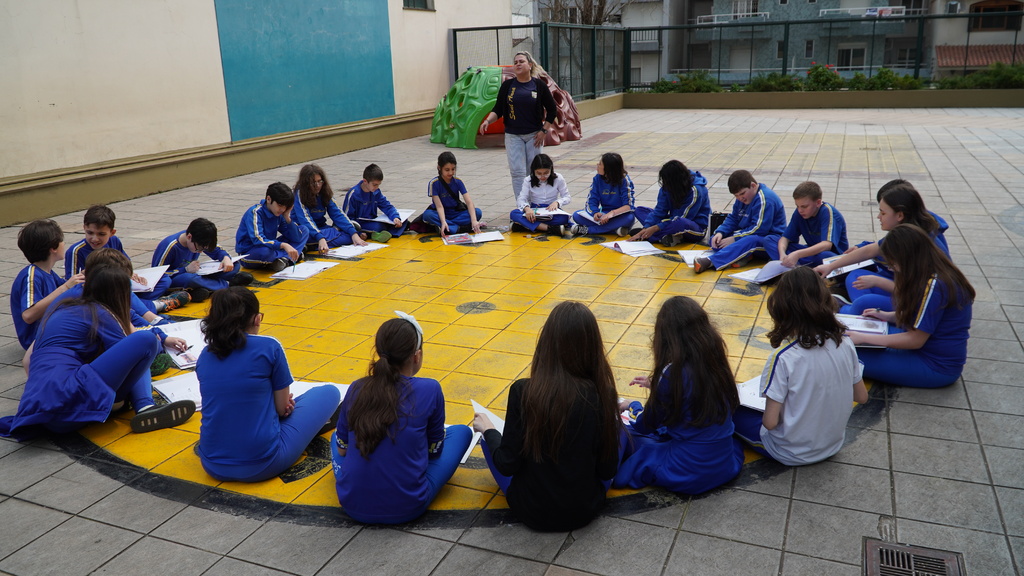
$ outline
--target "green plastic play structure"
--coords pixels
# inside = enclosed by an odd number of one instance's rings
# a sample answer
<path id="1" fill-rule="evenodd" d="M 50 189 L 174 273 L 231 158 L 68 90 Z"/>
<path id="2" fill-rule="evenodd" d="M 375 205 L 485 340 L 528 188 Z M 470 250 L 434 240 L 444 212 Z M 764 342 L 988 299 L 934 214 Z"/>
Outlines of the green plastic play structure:
<path id="1" fill-rule="evenodd" d="M 502 68 L 496 66 L 470 67 L 453 85 L 436 107 L 432 124 L 430 141 L 434 143 L 442 143 L 449 147 L 469 149 L 477 149 L 476 141 L 477 131 L 484 119 L 494 106 L 502 80 Z"/>

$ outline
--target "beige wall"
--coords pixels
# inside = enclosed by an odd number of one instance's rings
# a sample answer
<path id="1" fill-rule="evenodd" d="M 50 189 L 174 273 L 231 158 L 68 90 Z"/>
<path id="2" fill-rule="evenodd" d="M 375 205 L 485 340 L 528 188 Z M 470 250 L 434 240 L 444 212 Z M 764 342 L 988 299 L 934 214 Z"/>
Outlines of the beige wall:
<path id="1" fill-rule="evenodd" d="M 401 0 L 389 0 L 389 16 L 391 32 L 396 114 L 434 109 L 453 81 L 450 74 L 451 60 L 451 28 L 462 28 L 482 26 L 498 26 L 511 24 L 511 0 L 436 0 L 437 11 L 403 9 Z"/>
<path id="2" fill-rule="evenodd" d="M 213 0 L 0 0 L 0 178 L 230 141 Z"/>

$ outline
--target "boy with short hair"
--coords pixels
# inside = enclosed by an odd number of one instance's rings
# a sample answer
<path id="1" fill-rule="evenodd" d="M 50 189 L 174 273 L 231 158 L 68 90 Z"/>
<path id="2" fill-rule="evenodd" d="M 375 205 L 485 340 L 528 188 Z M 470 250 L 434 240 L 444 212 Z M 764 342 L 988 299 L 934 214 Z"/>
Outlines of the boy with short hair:
<path id="1" fill-rule="evenodd" d="M 268 186 L 265 199 L 248 209 L 241 219 L 236 235 L 236 253 L 249 255 L 241 260 L 243 266 L 250 268 L 260 268 L 275 272 L 279 272 L 301 260 L 303 255 L 294 246 L 304 247 L 309 237 L 309 230 L 292 220 L 291 213 L 295 200 L 291 189 L 284 183 L 278 182 Z"/>
<path id="2" fill-rule="evenodd" d="M 778 241 L 786 226 L 784 206 L 779 198 L 770 188 L 757 182 L 749 171 L 737 170 L 731 174 L 728 180 L 729 191 L 735 198 L 732 211 L 714 233 L 710 242 L 713 253 L 710 258 L 700 257 L 694 260 L 694 272 L 699 274 L 707 270 L 720 269 L 731 265 L 737 267 L 744 265 L 753 255 L 763 253 L 771 260 L 778 259 Z"/>
<path id="3" fill-rule="evenodd" d="M 240 264 L 234 263 L 228 253 L 219 246 L 217 241 L 218 233 L 216 226 L 207 218 L 195 218 L 189 225 L 186 230 L 170 235 L 158 244 L 152 259 L 152 266 L 169 266 L 167 272 L 173 288 L 183 288 L 190 292 L 193 302 L 201 302 L 210 296 L 213 291 L 236 285 L 243 286 L 250 284 L 254 278 L 247 272 L 240 272 Z M 204 253 L 213 260 L 220 262 L 220 271 L 210 275 L 198 275 L 200 265 L 198 261 L 200 251 Z"/>
<path id="4" fill-rule="evenodd" d="M 114 211 L 104 205 L 93 205 L 86 212 L 83 219 L 84 239 L 77 242 L 68 249 L 65 256 L 65 279 L 83 270 L 87 257 L 95 250 L 106 247 L 113 248 L 127 255 L 121 242 L 116 235 Z M 171 284 L 171 279 L 165 273 L 151 291 L 137 293 L 138 297 L 147 303 L 147 307 L 154 313 L 166 312 L 180 307 L 190 302 L 190 295 L 184 291 L 174 291 L 164 296 Z M 133 280 L 140 281 L 138 277 L 133 274 Z"/>
<path id="5" fill-rule="evenodd" d="M 60 275 L 53 271 L 53 265 L 64 256 L 65 250 L 63 231 L 55 221 L 48 219 L 32 221 L 19 231 L 17 244 L 30 264 L 17 274 L 11 289 L 10 302 L 12 317 L 19 342 L 27 350 L 34 340 L 39 321 L 43 317 L 48 306 L 56 297 L 84 280 L 84 275 L 80 273 L 72 275 L 65 281 Z"/>
<path id="6" fill-rule="evenodd" d="M 361 181 L 349 190 L 344 201 L 342 209 L 352 221 L 359 221 L 362 228 L 360 235 L 364 240 L 371 239 L 377 242 L 386 242 L 393 236 L 401 236 L 405 230 L 406 225 L 400 218 L 399 213 L 379 189 L 384 177 L 382 169 L 376 164 L 370 164 L 364 170 Z M 372 220 L 378 217 L 378 209 L 384 213 L 393 222 L 389 224 Z"/>
<path id="7" fill-rule="evenodd" d="M 840 212 L 830 204 L 822 201 L 822 190 L 816 182 L 807 181 L 800 184 L 794 189 L 793 196 L 796 208 L 784 233 L 778 242 L 778 251 L 781 263 L 789 268 L 798 265 L 809 265 L 816 266 L 822 264 L 823 259 L 844 253 L 848 247 L 845 220 Z M 802 235 L 806 245 L 797 243 Z"/>

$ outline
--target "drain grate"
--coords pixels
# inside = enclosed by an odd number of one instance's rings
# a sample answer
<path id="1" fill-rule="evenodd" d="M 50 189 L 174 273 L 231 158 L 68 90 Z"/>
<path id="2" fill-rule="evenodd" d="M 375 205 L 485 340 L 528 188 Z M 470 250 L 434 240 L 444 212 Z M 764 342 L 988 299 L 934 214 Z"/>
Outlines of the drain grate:
<path id="1" fill-rule="evenodd" d="M 955 552 L 910 545 L 895 544 L 871 538 L 863 538 L 865 576 L 966 576 L 963 554 Z"/>

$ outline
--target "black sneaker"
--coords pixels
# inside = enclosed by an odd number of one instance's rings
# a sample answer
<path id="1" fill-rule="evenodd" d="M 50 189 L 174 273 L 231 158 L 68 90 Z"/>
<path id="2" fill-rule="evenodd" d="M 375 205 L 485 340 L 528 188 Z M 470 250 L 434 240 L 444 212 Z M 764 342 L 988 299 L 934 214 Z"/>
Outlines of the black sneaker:
<path id="1" fill-rule="evenodd" d="M 212 293 L 210 290 L 203 287 L 197 287 L 188 287 L 188 291 L 191 296 L 191 303 L 200 303 L 209 298 Z"/>
<path id="2" fill-rule="evenodd" d="M 564 236 L 564 225 L 548 225 L 547 235 L 558 236 Z"/>
<path id="3" fill-rule="evenodd" d="M 229 286 L 248 286 L 254 281 L 254 277 L 249 272 L 240 271 L 233 276 L 229 281 Z"/>
<path id="4" fill-rule="evenodd" d="M 152 406 L 136 414 L 130 421 L 130 426 L 133 432 L 140 433 L 148 432 L 180 425 L 188 421 L 195 412 L 196 406 L 192 400 L 182 400 L 159 406 Z"/>
<path id="5" fill-rule="evenodd" d="M 158 313 L 163 312 L 169 312 L 186 305 L 191 302 L 191 295 L 184 290 L 180 290 L 168 295 L 160 297 L 154 301 Z"/>
<path id="6" fill-rule="evenodd" d="M 288 267 L 293 265 L 291 261 L 285 258 L 279 258 L 267 265 L 267 270 L 273 273 L 280 272 L 284 270 Z"/>
<path id="7" fill-rule="evenodd" d="M 629 228 L 625 226 L 621 226 L 621 227 L 616 228 L 615 233 L 618 236 L 629 236 L 630 234 Z"/>
<path id="8" fill-rule="evenodd" d="M 589 230 L 587 226 L 579 224 L 573 224 L 570 231 L 573 236 L 583 236 L 588 234 Z"/>
<path id="9" fill-rule="evenodd" d="M 512 232 L 526 232 L 529 230 L 517 222 L 513 221 L 510 224 L 509 230 Z"/>
<path id="10" fill-rule="evenodd" d="M 660 241 L 663 246 L 669 247 L 673 247 L 679 243 L 679 239 L 675 234 L 670 234 L 664 236 Z"/>

